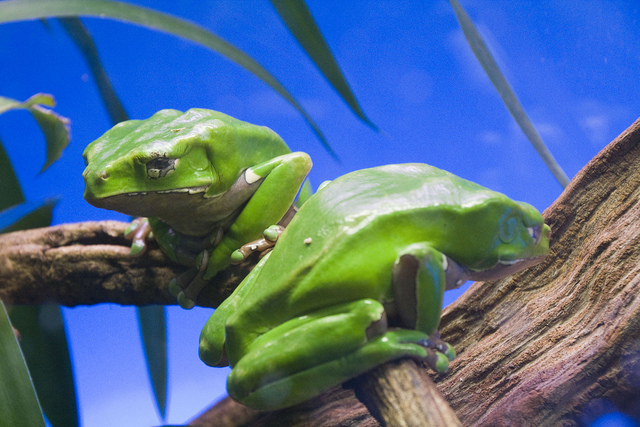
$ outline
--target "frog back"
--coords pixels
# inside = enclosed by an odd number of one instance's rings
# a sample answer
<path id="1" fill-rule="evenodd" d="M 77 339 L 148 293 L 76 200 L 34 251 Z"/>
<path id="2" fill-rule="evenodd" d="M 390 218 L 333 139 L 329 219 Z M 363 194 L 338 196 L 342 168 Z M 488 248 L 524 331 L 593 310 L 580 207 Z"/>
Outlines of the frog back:
<path id="1" fill-rule="evenodd" d="M 444 253 L 454 252 L 461 245 L 459 241 L 476 231 L 468 228 L 478 223 L 472 218 L 478 210 L 486 210 L 488 204 L 500 206 L 507 197 L 432 166 L 421 164 L 387 165 L 386 166 L 352 172 L 328 184 L 306 202 L 283 233 L 270 258 L 262 270 L 250 299 L 262 307 L 291 307 L 281 312 L 308 312 L 314 310 L 316 304 L 325 305 L 363 298 L 371 298 L 383 301 L 392 298 L 390 285 L 394 262 L 400 252 L 414 242 L 428 242 Z"/>

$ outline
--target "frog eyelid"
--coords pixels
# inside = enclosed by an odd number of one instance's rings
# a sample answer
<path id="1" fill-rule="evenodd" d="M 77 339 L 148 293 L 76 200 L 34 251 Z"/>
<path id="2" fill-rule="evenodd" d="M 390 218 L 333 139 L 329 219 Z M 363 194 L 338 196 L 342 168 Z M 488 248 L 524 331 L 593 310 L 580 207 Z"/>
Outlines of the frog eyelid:
<path id="1" fill-rule="evenodd" d="M 542 227 L 541 225 L 531 227 L 527 227 L 527 230 L 532 239 L 533 239 L 534 243 L 538 243 L 540 239 L 541 235 Z"/>
<path id="2" fill-rule="evenodd" d="M 148 178 L 154 179 L 158 179 L 166 177 L 172 174 L 175 170 L 177 166 L 179 159 L 160 156 L 152 159 L 145 163 Z"/>

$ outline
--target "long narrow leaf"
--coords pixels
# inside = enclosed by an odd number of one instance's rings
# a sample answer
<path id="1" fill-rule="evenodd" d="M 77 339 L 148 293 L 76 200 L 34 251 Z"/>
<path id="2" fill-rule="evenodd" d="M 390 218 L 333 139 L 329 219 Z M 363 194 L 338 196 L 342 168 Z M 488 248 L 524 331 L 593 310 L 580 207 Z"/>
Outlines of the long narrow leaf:
<path id="1" fill-rule="evenodd" d="M 139 306 L 137 311 L 141 334 L 143 340 L 145 356 L 147 360 L 147 365 L 159 411 L 163 420 L 165 419 L 167 380 L 166 332 L 165 317 L 165 311 L 163 306 Z"/>
<path id="2" fill-rule="evenodd" d="M 165 419 L 167 388 L 167 365 L 165 312 L 163 307 L 155 306 L 151 307 L 137 307 L 137 311 L 141 336 L 143 343 L 147 368 L 151 381 L 158 410 L 163 420 Z M 98 52 L 92 37 L 78 17 L 58 19 L 65 30 L 79 48 L 88 64 L 106 108 L 114 125 L 129 118 L 122 104 L 114 90 L 101 62 Z"/>
<path id="3" fill-rule="evenodd" d="M 3 426 L 46 426 L 31 379 L 4 306 L 0 300 L 0 420 Z"/>
<path id="4" fill-rule="evenodd" d="M 304 0 L 271 0 L 272 4 L 289 30 L 294 36 L 308 55 L 325 77 L 356 115 L 369 126 L 377 131 L 378 127 L 366 117 L 359 104 L 322 34 L 315 22 Z"/>
<path id="5" fill-rule="evenodd" d="M 148 371 L 153 388 L 157 407 L 163 420 L 165 416 L 167 389 L 167 363 L 166 340 L 166 324 L 164 307 L 137 307 L 137 311 L 141 336 L 143 341 L 145 357 Z M 59 19 L 65 30 L 80 49 L 88 64 L 95 81 L 113 124 L 128 120 L 128 116 L 113 88 L 102 65 L 97 49 L 90 34 L 83 25 L 79 18 L 74 17 Z"/>
<path id="6" fill-rule="evenodd" d="M 457 0 L 449 0 L 452 6 L 462 29 L 471 48 L 498 92 L 510 113 L 559 183 L 564 187 L 568 185 L 569 179 L 546 146 L 533 124 L 527 115 L 510 85 L 501 72 L 490 52 L 468 15 Z"/>
<path id="7" fill-rule="evenodd" d="M 81 51 L 87 63 L 98 88 L 100 95 L 114 125 L 128 119 L 127 114 L 110 81 L 103 67 L 95 44 L 91 36 L 82 23 L 79 18 L 73 17 L 71 18 L 60 18 L 59 21 L 67 33 Z"/>
<path id="8" fill-rule="evenodd" d="M 13 167 L 5 151 L 1 141 L 0 142 L 0 188 L 2 189 L 0 195 L 0 211 L 23 202 L 24 200 L 24 196 L 21 187 L 13 169 Z"/>
<path id="9" fill-rule="evenodd" d="M 85 16 L 115 19 L 171 34 L 194 42 L 216 51 L 251 72 L 282 96 L 297 109 L 311 127 L 321 141 L 326 150 L 337 160 L 336 155 L 319 128 L 306 111 L 298 102 L 282 85 L 278 80 L 247 54 L 211 32 L 191 22 L 166 14 L 149 9 L 120 2 L 105 0 L 36 0 L 22 1 L 10 0 L 0 2 L 0 23 L 39 19 L 49 17 Z"/>
<path id="10" fill-rule="evenodd" d="M 0 97 L 0 114 L 13 109 L 25 109 L 31 113 L 39 125 L 45 137 L 46 145 L 46 160 L 40 172 L 42 172 L 58 159 L 64 149 L 68 145 L 70 136 L 69 123 L 69 119 L 59 115 L 49 109 L 42 106 L 43 105 L 53 107 L 55 103 L 52 96 L 47 94 L 37 94 L 22 102 L 4 97 Z M 0 9 L 0 21 L 2 21 L 2 14 Z M 4 2 L 0 2 L 0 8 L 1 8 Z"/>
<path id="11" fill-rule="evenodd" d="M 61 309 L 56 305 L 43 305 L 41 306 L 11 306 L 10 311 L 11 322 L 21 335 L 21 346 L 30 371 L 37 394 L 46 415 L 53 427 L 78 427 L 78 419 L 74 383 Z"/>
<path id="12" fill-rule="evenodd" d="M 52 210 L 56 203 L 55 199 L 33 202 L 27 202 L 16 205 L 8 209 L 0 211 L 0 233 L 5 233 L 28 229 L 48 226 L 51 222 L 52 214 Z"/>

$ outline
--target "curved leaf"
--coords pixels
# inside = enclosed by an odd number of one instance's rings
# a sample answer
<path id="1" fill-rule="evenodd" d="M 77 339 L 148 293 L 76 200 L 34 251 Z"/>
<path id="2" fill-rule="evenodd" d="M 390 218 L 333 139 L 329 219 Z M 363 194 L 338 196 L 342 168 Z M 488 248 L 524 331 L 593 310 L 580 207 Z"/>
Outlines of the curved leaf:
<path id="1" fill-rule="evenodd" d="M 254 74 L 282 96 L 297 109 L 311 127 L 321 141 L 326 150 L 337 160 L 336 154 L 330 146 L 319 128 L 306 111 L 290 93 L 283 87 L 281 83 L 250 56 L 206 29 L 188 21 L 149 9 L 120 2 L 105 0 L 36 0 L 22 1 L 10 0 L 0 2 L 0 23 L 28 20 L 51 17 L 86 16 L 115 19 L 175 35 L 199 44 L 216 51 Z"/>
<path id="2" fill-rule="evenodd" d="M 53 427 L 78 427 L 78 418 L 73 377 L 62 315 L 60 307 L 55 305 L 44 305 L 40 306 L 11 306 L 10 311 L 11 322 L 21 335 L 21 347 L 30 370 L 36 391 L 47 418 Z"/>
<path id="3" fill-rule="evenodd" d="M 365 115 L 356 99 L 339 66 L 306 5 L 304 0 L 271 0 L 272 4 L 289 30 L 294 36 L 317 67 L 355 114 L 370 127 L 377 131 L 379 129 Z"/>
<path id="4" fill-rule="evenodd" d="M 143 306 L 137 308 L 137 312 L 147 365 L 159 411 L 163 420 L 165 418 L 167 382 L 167 365 L 165 311 L 163 306 Z"/>
<path id="5" fill-rule="evenodd" d="M 59 158 L 64 148 L 68 145 L 70 136 L 69 123 L 69 119 L 59 115 L 51 110 L 47 108 L 42 107 L 42 105 L 53 107 L 56 103 L 51 95 L 39 93 L 32 96 L 23 102 L 4 97 L 0 97 L 0 114 L 13 109 L 25 109 L 31 113 L 39 125 L 45 137 L 47 150 L 46 160 L 40 172 L 42 172 Z"/>
<path id="6" fill-rule="evenodd" d="M 511 114 L 517 123 L 559 183 L 564 187 L 568 185 L 569 179 L 555 159 L 545 144 L 524 110 L 513 90 L 503 75 L 483 40 L 467 14 L 457 0 L 449 0 L 467 40 L 472 50 L 484 69 Z"/>
<path id="7" fill-rule="evenodd" d="M 163 420 L 165 418 L 167 387 L 167 366 L 165 312 L 163 307 L 157 306 L 137 307 L 139 326 L 143 345 L 147 368 L 154 392 L 157 408 Z M 113 88 L 102 65 L 96 46 L 90 34 L 79 19 L 75 17 L 58 19 L 65 30 L 79 48 L 88 64 L 106 108 L 113 124 L 128 120 L 128 116 Z"/>
<path id="8" fill-rule="evenodd" d="M 0 300 L 0 418 L 2 425 L 11 426 L 46 426 L 31 379 L 4 306 Z"/>

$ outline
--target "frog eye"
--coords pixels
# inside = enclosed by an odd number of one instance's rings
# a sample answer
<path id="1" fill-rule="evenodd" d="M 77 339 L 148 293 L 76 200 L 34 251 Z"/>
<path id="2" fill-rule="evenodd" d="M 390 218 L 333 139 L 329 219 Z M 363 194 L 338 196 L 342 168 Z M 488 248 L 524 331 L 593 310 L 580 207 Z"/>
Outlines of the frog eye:
<path id="1" fill-rule="evenodd" d="M 538 225 L 538 226 L 531 227 L 527 227 L 527 230 L 532 239 L 533 239 L 534 243 L 538 243 L 540 239 L 542 230 L 542 225 Z"/>
<path id="2" fill-rule="evenodd" d="M 156 179 L 163 178 L 170 175 L 175 169 L 177 165 L 177 159 L 173 158 L 161 157 L 157 157 L 146 163 L 147 176 L 152 179 Z"/>
<path id="3" fill-rule="evenodd" d="M 517 219 L 513 216 L 506 219 L 502 224 L 499 231 L 500 235 L 501 242 L 507 243 L 514 239 L 516 233 L 517 223 Z"/>

